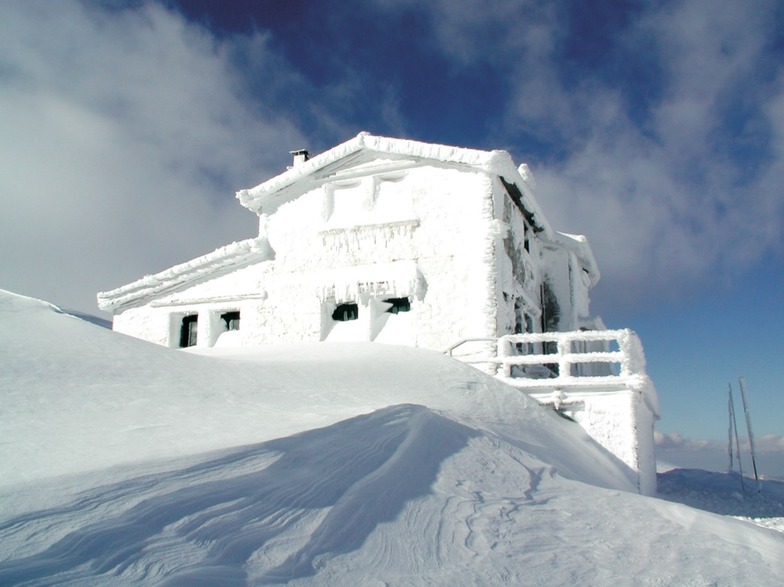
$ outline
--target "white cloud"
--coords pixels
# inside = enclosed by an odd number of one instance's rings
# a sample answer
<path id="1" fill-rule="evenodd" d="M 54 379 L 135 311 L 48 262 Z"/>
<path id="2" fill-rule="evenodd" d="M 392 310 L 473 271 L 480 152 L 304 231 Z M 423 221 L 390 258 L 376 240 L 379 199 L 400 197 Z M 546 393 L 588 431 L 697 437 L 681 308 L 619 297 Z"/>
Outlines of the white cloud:
<path id="1" fill-rule="evenodd" d="M 529 156 L 524 147 L 531 138 L 552 145 L 555 154 L 533 161 L 542 206 L 557 228 L 589 235 L 604 275 L 600 289 L 607 304 L 639 303 L 649 297 L 673 297 L 739 273 L 739 266 L 759 260 L 766 251 L 781 249 L 784 224 L 784 199 L 779 195 L 784 176 L 782 85 L 775 80 L 781 62 L 768 49 L 775 27 L 776 2 L 763 0 L 752 10 L 738 3 L 722 3 L 720 10 L 711 0 L 684 0 L 633 7 L 611 35 L 604 64 L 569 69 L 565 46 L 581 39 L 569 39 L 570 9 L 568 2 L 533 3 L 523 0 L 487 5 L 468 0 L 428 4 L 437 46 L 456 68 L 486 64 L 489 75 L 503 76 L 512 90 L 507 109 L 488 142 L 516 145 L 521 159 Z M 616 76 L 619 62 L 628 72 Z"/>
<path id="2" fill-rule="evenodd" d="M 758 101 L 746 106 L 763 114 L 771 98 L 748 83 L 767 84 L 754 76 L 764 70 L 763 40 L 766 31 L 759 22 L 765 11 L 719 11 L 699 2 L 680 2 L 643 20 L 635 34 L 653 36 L 663 77 L 662 96 L 645 125 L 631 121 L 623 104 L 616 104 L 611 117 L 596 109 L 595 103 L 614 104 L 602 86 L 572 95 L 571 106 L 582 104 L 588 130 L 560 163 L 544 162 L 539 169 L 543 204 L 557 225 L 588 233 L 602 263 L 605 280 L 603 291 L 614 302 L 644 299 L 647 291 L 657 296 L 676 296 L 703 283 L 715 283 L 717 275 L 735 275 L 741 265 L 759 258 L 766 249 L 780 247 L 784 210 L 776 183 L 781 184 L 781 153 L 770 153 L 775 157 L 760 176 L 747 174 L 748 160 L 728 154 L 736 138 L 726 117 L 739 115 L 726 105 L 757 93 Z M 774 96 L 781 90 L 767 83 Z"/>
<path id="3" fill-rule="evenodd" d="M 232 191 L 258 183 L 284 168 L 289 148 L 325 148 L 354 134 L 357 104 L 368 104 L 381 125 L 405 135 L 408 125 L 401 102 L 406 78 L 378 81 L 358 63 L 334 64 L 329 81 L 315 84 L 287 62 L 267 33 L 218 37 L 153 1 L 126 8 L 67 0 L 56 2 L 13 0 L 0 3 L 0 195 L 0 247 L 9 253 L 0 260 L 0 286 L 47 298 L 64 305 L 93 309 L 93 294 L 253 233 L 256 219 L 236 204 Z M 615 78 L 604 69 L 565 72 L 563 50 L 568 37 L 569 3 L 522 0 L 479 5 L 475 0 L 440 0 L 428 3 L 376 1 L 386 11 L 414 11 L 432 28 L 431 49 L 440 51 L 453 68 L 482 68 L 509 89 L 505 109 L 487 124 L 487 147 L 509 146 L 524 161 L 529 139 L 552 146 L 554 155 L 532 160 L 543 207 L 557 228 L 589 235 L 603 272 L 599 289 L 606 303 L 635 303 L 649 296 L 672 296 L 728 275 L 770 250 L 781 250 L 784 217 L 784 70 L 766 48 L 774 27 L 774 1 L 761 1 L 754 11 L 729 3 L 717 11 L 708 0 L 690 0 L 642 6 L 611 33 L 616 59 L 652 68 L 639 75 L 643 87 L 630 88 L 637 75 Z M 300 112 L 278 106 L 296 97 Z"/>
<path id="4" fill-rule="evenodd" d="M 0 281 L 3 287 L 42 297 L 60 304 L 87 310 L 95 309 L 93 294 L 254 233 L 255 217 L 235 203 L 233 191 L 260 182 L 281 169 L 288 159 L 287 150 L 302 145 L 302 137 L 286 120 L 262 118 L 255 112 L 234 75 L 230 58 L 232 47 L 160 6 L 151 2 L 132 9 L 104 8 L 65 0 L 58 2 L 3 2 L 0 8 L 0 178 L 3 213 L 0 217 Z"/>
<path id="5" fill-rule="evenodd" d="M 755 439 L 755 451 L 762 453 L 774 453 L 779 452 L 784 453 L 784 436 L 779 435 L 769 434 Z"/>
<path id="6" fill-rule="evenodd" d="M 680 468 L 697 468 L 715 471 L 726 471 L 729 467 L 729 455 L 726 441 L 722 443 L 710 440 L 688 438 L 677 432 L 665 433 L 654 431 L 657 459 L 661 463 Z M 755 455 L 758 473 L 763 476 L 784 479 L 784 436 L 770 434 L 755 439 Z M 746 476 L 753 476 L 753 470 L 749 440 L 746 434 L 739 438 L 741 468 Z M 739 467 L 735 445 L 733 445 L 733 470 L 738 471 Z"/>
<path id="7" fill-rule="evenodd" d="M 659 431 L 654 431 L 654 439 L 655 445 L 659 450 L 676 449 L 688 449 L 696 451 L 703 450 L 713 450 L 717 448 L 717 444 L 711 440 L 696 440 L 687 438 L 678 432 L 668 433 L 663 433 Z"/>

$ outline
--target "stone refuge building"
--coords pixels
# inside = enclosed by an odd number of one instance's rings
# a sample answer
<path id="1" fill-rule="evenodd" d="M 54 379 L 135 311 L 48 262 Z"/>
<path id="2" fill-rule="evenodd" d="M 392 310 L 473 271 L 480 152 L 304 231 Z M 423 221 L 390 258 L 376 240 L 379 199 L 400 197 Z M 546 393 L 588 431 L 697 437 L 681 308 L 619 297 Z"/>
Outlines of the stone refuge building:
<path id="1" fill-rule="evenodd" d="M 246 346 L 312 341 L 371 341 L 444 350 L 460 339 L 496 339 L 505 335 L 602 330 L 602 321 L 590 315 L 589 292 L 600 276 L 587 239 L 553 230 L 534 198 L 534 181 L 526 165 L 516 166 L 506 151 L 483 151 L 361 134 L 311 159 L 305 151 L 295 151 L 293 167 L 256 187 L 238 192 L 239 202 L 259 217 L 259 236 L 230 244 L 208 254 L 97 296 L 100 309 L 113 313 L 114 330 L 172 348 Z M 655 402 L 648 401 L 650 418 L 631 417 L 636 428 L 642 422 L 643 450 L 652 452 L 652 423 L 656 415 Z M 514 371 L 524 379 L 535 372 L 529 364 Z M 547 342 L 538 342 L 525 348 L 546 352 Z M 588 375 L 589 365 L 574 367 Z M 642 467 L 637 461 L 629 463 L 633 470 Z M 523 343 L 512 345 L 522 352 Z"/>

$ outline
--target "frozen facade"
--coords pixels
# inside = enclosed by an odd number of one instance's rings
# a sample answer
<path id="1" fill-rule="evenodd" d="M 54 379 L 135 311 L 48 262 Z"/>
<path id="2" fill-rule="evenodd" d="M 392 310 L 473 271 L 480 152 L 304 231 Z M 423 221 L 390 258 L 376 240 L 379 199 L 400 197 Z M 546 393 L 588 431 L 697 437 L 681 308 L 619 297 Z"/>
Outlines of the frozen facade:
<path id="1" fill-rule="evenodd" d="M 460 339 L 495 339 L 505 335 L 601 329 L 601 321 L 590 316 L 588 293 L 600 276 L 589 245 L 583 237 L 556 232 L 548 223 L 535 200 L 533 180 L 525 164 L 517 168 L 506 151 L 480 151 L 362 134 L 311 159 L 304 151 L 294 152 L 294 165 L 282 174 L 236 195 L 242 205 L 259 216 L 259 235 L 97 296 L 100 309 L 114 313 L 114 330 L 169 347 L 251 346 L 310 341 L 372 341 L 444 350 Z M 652 424 L 643 433 L 652 435 Z"/>

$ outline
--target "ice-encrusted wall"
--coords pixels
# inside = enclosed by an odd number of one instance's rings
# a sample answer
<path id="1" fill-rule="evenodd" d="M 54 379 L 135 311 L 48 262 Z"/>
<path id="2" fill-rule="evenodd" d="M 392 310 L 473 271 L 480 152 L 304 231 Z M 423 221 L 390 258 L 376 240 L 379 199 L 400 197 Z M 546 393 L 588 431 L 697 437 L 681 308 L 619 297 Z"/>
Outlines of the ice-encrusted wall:
<path id="1" fill-rule="evenodd" d="M 114 316 L 113 325 L 114 330 L 166 346 L 179 347 L 181 321 L 184 316 L 199 315 L 198 336 L 199 346 L 214 346 L 223 333 L 219 320 L 221 315 L 227 312 L 239 311 L 242 317 L 243 333 L 257 330 L 259 323 L 259 309 L 267 295 L 264 285 L 266 275 L 270 268 L 271 261 L 264 261 L 205 280 L 185 289 L 163 294 L 142 306 L 128 308 Z M 242 340 L 234 334 L 232 344 L 241 344 Z"/>
<path id="2" fill-rule="evenodd" d="M 524 217 L 518 206 L 514 203 L 500 181 L 496 179 L 493 183 L 494 212 L 496 219 L 496 233 L 495 294 L 498 307 L 497 335 L 513 334 L 525 332 L 541 332 L 541 295 L 540 244 L 533 227 Z"/>
<path id="3" fill-rule="evenodd" d="M 114 329 L 167 346 L 179 346 L 179 325 L 184 315 L 199 314 L 198 347 L 216 343 L 216 315 L 228 311 L 241 311 L 240 333 L 235 335 L 235 342 L 248 345 L 319 340 L 378 340 L 442 349 L 458 337 L 496 335 L 494 258 L 497 227 L 494 219 L 491 176 L 475 170 L 423 166 L 396 172 L 321 183 L 261 218 L 261 237 L 268 241 L 273 258 L 162 296 L 143 306 L 127 309 L 116 316 Z M 337 325 L 330 318 L 337 304 L 351 300 L 359 305 L 359 320 Z M 406 297 L 412 299 L 411 311 L 390 316 L 379 300 Z"/>
<path id="4" fill-rule="evenodd" d="M 238 192 L 240 203 L 259 215 L 259 237 L 224 247 L 197 259 L 98 296 L 100 307 L 115 312 L 115 329 L 168 346 L 180 346 L 178 327 L 198 316 L 197 346 L 331 340 L 375 340 L 442 349 L 462 338 L 488 338 L 510 333 L 576 328 L 588 297 L 577 290 L 571 265 L 576 263 L 596 279 L 589 246 L 578 238 L 553 232 L 533 196 L 533 177 L 524 165 L 517 169 L 504 151 L 479 151 L 362 134 L 310 160 L 303 159 L 287 171 L 254 188 Z M 240 331 L 222 332 L 221 313 L 241 313 Z M 348 311 L 353 319 L 335 318 Z"/>
<path id="5" fill-rule="evenodd" d="M 657 487 L 653 428 L 656 415 L 646 403 L 641 392 L 634 389 L 614 389 L 610 391 L 595 390 L 587 391 L 569 391 L 568 396 L 569 404 L 561 407 L 562 412 L 574 420 L 597 442 L 628 466 L 634 481 L 642 495 L 654 495 Z M 532 397 L 546 402 L 550 402 L 550 392 L 543 393 L 531 392 Z"/>
<path id="6" fill-rule="evenodd" d="M 490 221 L 479 221 L 487 194 L 487 179 L 483 173 L 426 166 L 399 172 L 328 182 L 279 207 L 267 222 L 267 236 L 276 256 L 274 276 L 267 288 L 269 307 L 278 307 L 283 304 L 300 308 L 308 314 L 331 315 L 332 305 L 352 299 L 360 305 L 360 323 L 364 314 L 373 321 L 373 308 L 369 301 L 383 298 L 412 297 L 411 313 L 388 317 L 389 323 L 407 319 L 413 325 L 413 337 L 401 342 L 434 348 L 444 347 L 456 335 L 483 335 L 486 331 L 487 283 L 478 277 L 487 266 L 482 246 Z M 356 339 L 371 340 L 380 334 L 369 323 L 362 326 L 352 325 Z M 285 330 L 302 329 L 301 325 L 289 324 Z"/>

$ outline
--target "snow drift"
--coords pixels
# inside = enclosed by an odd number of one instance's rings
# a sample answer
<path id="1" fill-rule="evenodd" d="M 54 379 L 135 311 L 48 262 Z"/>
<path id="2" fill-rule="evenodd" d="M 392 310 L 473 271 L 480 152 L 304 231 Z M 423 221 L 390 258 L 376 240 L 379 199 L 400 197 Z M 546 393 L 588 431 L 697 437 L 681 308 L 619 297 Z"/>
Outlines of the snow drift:
<path id="1" fill-rule="evenodd" d="M 433 352 L 371 344 L 318 344 L 283 347 L 229 356 L 204 356 L 167 349 L 111 332 L 62 313 L 48 304 L 6 293 L 0 294 L 3 410 L 0 425 L 0 584 L 306 584 L 609 584 L 779 584 L 784 576 L 784 541 L 781 535 L 743 522 L 636 495 L 622 464 L 591 441 L 578 426 L 554 415 L 524 395 L 471 368 Z"/>

